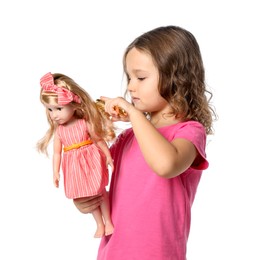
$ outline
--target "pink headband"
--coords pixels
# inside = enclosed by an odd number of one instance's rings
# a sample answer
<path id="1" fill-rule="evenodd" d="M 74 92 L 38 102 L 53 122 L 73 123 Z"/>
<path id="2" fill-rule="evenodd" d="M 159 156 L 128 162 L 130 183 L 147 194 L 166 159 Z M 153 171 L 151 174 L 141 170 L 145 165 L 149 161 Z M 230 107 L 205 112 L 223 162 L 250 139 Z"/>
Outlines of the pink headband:
<path id="1" fill-rule="evenodd" d="M 57 93 L 58 97 L 58 104 L 61 105 L 66 105 L 73 101 L 77 102 L 75 103 L 79 103 L 81 102 L 79 97 L 66 88 L 60 87 L 54 84 L 54 80 L 52 75 L 50 72 L 46 74 L 40 79 L 40 84 L 43 90 L 47 92 L 52 92 Z"/>

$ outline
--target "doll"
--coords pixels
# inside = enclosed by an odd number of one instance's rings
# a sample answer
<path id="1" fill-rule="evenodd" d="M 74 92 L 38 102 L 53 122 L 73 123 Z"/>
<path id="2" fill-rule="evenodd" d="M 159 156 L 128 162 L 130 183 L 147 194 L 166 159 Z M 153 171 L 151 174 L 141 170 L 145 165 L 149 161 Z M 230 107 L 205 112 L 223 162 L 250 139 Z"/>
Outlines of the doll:
<path id="1" fill-rule="evenodd" d="M 67 198 L 72 199 L 93 196 L 102 193 L 104 198 L 99 208 L 95 209 L 92 213 L 97 225 L 97 229 L 95 233 L 94 237 L 99 237 L 112 234 L 114 229 L 110 216 L 109 202 L 107 193 L 105 188 L 108 184 L 109 177 L 108 170 L 109 165 L 113 172 L 113 163 L 108 146 L 106 142 L 114 139 L 115 135 L 113 126 L 109 118 L 97 106 L 88 93 L 83 89 L 72 79 L 65 75 L 56 73 L 54 74 L 48 73 L 41 78 L 40 83 L 41 88 L 40 95 L 40 100 L 46 109 L 47 117 L 50 127 L 43 138 L 37 144 L 37 150 L 48 155 L 47 148 L 52 137 L 53 139 L 53 180 L 55 187 L 59 187 L 60 175 L 60 167 L 62 168 L 65 194 Z"/>

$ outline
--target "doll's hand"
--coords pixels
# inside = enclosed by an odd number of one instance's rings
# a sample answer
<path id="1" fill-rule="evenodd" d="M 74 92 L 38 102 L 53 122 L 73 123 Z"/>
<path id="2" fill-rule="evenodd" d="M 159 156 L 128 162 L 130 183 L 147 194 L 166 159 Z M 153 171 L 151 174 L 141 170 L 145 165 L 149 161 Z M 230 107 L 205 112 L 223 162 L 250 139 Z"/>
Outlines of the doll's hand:
<path id="1" fill-rule="evenodd" d="M 59 174 L 54 174 L 53 178 L 53 182 L 56 188 L 60 187 L 59 186 L 60 176 Z"/>
<path id="2" fill-rule="evenodd" d="M 114 166 L 113 161 L 111 157 L 109 159 L 107 156 L 107 162 L 106 160 L 107 166 L 107 167 L 110 166 L 111 168 L 111 172 L 113 172 L 114 168 Z"/>
<path id="3" fill-rule="evenodd" d="M 80 212 L 85 214 L 90 213 L 96 209 L 98 207 L 99 207 L 103 199 L 103 196 L 101 195 L 97 195 L 95 196 L 87 197 L 74 199 L 73 201 L 75 205 Z"/>

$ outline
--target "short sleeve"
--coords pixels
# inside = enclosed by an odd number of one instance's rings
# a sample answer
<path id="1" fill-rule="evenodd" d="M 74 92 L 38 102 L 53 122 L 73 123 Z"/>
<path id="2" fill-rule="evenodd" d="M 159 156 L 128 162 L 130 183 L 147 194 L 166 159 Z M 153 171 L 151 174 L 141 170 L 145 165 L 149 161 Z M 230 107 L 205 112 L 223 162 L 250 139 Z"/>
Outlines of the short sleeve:
<path id="1" fill-rule="evenodd" d="M 201 123 L 194 121 L 189 121 L 187 122 L 181 123 L 178 125 L 178 129 L 174 132 L 174 136 L 173 139 L 180 138 L 186 139 L 193 143 L 197 150 L 199 154 L 194 162 L 191 167 L 198 170 L 204 170 L 208 168 L 209 164 L 206 158 L 205 147 L 206 149 L 206 134 L 205 129 Z"/>

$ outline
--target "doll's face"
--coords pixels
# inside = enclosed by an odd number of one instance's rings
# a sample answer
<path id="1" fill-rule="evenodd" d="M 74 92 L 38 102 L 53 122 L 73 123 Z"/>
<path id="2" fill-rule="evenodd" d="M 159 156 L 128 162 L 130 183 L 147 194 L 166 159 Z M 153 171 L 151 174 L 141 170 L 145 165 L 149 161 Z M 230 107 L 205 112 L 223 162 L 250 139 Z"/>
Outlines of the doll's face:
<path id="1" fill-rule="evenodd" d="M 75 108 L 73 108 L 73 106 L 69 104 L 64 106 L 60 106 L 54 102 L 52 103 L 48 103 L 50 104 L 44 103 L 44 104 L 50 116 L 50 118 L 58 124 L 66 124 L 70 122 L 73 118 L 73 116 L 75 112 Z"/>

